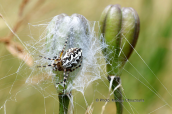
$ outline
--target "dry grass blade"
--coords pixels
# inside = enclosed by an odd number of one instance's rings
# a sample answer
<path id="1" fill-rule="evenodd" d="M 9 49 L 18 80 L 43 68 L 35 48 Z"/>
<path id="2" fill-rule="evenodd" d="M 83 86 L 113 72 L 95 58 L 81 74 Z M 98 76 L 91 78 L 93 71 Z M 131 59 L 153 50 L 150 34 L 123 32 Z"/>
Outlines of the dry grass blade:
<path id="1" fill-rule="evenodd" d="M 29 1 L 30 0 L 23 0 L 22 4 L 20 5 L 19 14 L 20 18 L 21 17 L 23 13 L 23 11 L 25 7 Z"/>
<path id="2" fill-rule="evenodd" d="M 0 17 L 3 18 L 2 14 L 0 14 Z"/>
<path id="3" fill-rule="evenodd" d="M 93 110 L 92 105 L 93 105 L 93 101 L 90 106 L 88 106 L 86 111 L 85 114 L 92 114 Z"/>
<path id="4" fill-rule="evenodd" d="M 25 49 L 21 46 L 22 45 L 12 41 L 12 39 L 14 36 L 14 35 L 22 25 L 23 25 L 33 16 L 31 16 L 35 10 L 36 9 L 42 5 L 43 1 L 46 1 L 44 0 L 37 0 L 36 4 L 32 7 L 30 11 L 23 17 L 22 18 L 23 12 L 24 10 L 29 1 L 30 0 L 23 0 L 20 6 L 19 11 L 18 17 L 17 21 L 14 26 L 13 29 L 9 29 L 12 31 L 7 36 L 0 39 L 0 42 L 5 44 L 7 49 L 12 55 L 17 57 L 22 60 L 26 62 L 25 63 L 29 66 L 32 66 L 33 64 L 33 60 L 29 53 L 24 50 Z M 2 15 L 0 13 L 0 17 L 6 22 Z"/>
<path id="5" fill-rule="evenodd" d="M 14 56 L 18 57 L 18 58 L 23 60 L 23 62 L 24 60 L 26 64 L 30 66 L 34 65 L 33 64 L 33 60 L 29 53 L 27 53 L 19 43 L 14 42 L 10 41 L 12 42 L 6 43 L 6 47 L 9 52 Z"/>
<path id="6" fill-rule="evenodd" d="M 18 29 L 19 29 L 22 24 L 23 20 L 18 20 L 13 29 L 13 31 L 12 33 L 11 31 L 8 37 L 10 39 L 12 39 L 14 35 L 13 32 L 14 32 L 15 33 L 16 33 Z"/>

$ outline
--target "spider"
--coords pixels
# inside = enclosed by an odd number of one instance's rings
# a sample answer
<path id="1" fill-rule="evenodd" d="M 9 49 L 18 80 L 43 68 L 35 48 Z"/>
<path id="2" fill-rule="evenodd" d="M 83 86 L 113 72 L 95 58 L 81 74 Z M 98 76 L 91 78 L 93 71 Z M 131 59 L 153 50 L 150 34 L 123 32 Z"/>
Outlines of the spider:
<path id="1" fill-rule="evenodd" d="M 64 51 L 66 47 L 68 39 L 68 36 L 67 38 L 64 45 L 62 50 L 61 53 L 60 52 L 58 59 L 57 56 L 54 56 L 54 58 L 49 58 L 41 56 L 38 56 L 48 60 L 52 60 L 54 61 L 53 64 L 51 64 L 43 66 L 36 66 L 39 67 L 43 67 L 52 66 L 53 68 L 53 70 L 58 71 L 56 70 L 60 71 L 64 71 L 63 76 L 64 74 L 63 81 L 64 82 L 55 83 L 57 84 L 56 88 L 59 84 L 63 84 L 64 85 L 63 92 L 64 94 L 64 91 L 66 83 L 69 73 L 69 72 L 73 72 L 76 69 L 80 67 L 81 67 L 82 59 L 83 55 L 82 57 L 82 49 L 80 48 L 71 48 L 66 51 Z"/>

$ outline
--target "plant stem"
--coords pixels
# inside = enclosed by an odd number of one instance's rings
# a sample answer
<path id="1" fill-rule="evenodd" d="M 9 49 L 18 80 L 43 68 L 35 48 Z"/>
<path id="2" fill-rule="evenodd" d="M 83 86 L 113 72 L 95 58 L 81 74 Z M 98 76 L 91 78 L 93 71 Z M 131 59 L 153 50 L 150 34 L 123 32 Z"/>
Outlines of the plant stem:
<path id="1" fill-rule="evenodd" d="M 69 101 L 70 101 L 69 97 L 65 94 L 65 95 L 61 93 L 60 92 L 58 96 L 59 98 L 59 114 L 67 114 L 68 110 Z"/>
<path id="2" fill-rule="evenodd" d="M 121 86 L 120 85 L 117 89 L 117 90 L 114 91 L 114 99 L 116 103 L 116 110 L 117 110 L 116 114 L 122 114 L 123 113 L 123 109 L 122 98 Z M 116 87 L 120 84 L 121 84 L 121 80 L 119 76 L 115 76 L 112 83 L 112 88 L 111 86 L 112 92 L 115 88 Z M 111 76 L 106 77 L 108 78 L 109 82 L 110 82 L 112 78 L 111 77 Z"/>

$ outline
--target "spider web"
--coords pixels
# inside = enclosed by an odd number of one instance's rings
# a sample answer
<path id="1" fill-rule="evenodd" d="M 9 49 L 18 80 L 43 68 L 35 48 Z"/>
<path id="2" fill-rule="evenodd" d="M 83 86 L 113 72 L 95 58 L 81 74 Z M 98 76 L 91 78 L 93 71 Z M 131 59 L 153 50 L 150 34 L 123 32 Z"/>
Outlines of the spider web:
<path id="1" fill-rule="evenodd" d="M 62 49 L 65 41 L 68 36 L 70 37 L 65 50 L 76 47 L 83 49 L 83 60 L 82 67 L 69 74 L 69 77 L 65 91 L 68 92 L 72 91 L 72 100 L 70 114 L 73 109 L 76 114 L 82 114 L 86 112 L 89 114 L 94 113 L 105 113 L 109 114 L 114 112 L 115 103 L 111 101 L 106 101 L 113 99 L 113 92 L 108 88 L 111 88 L 111 84 L 107 81 L 106 76 L 107 76 L 105 59 L 101 51 L 104 48 L 108 46 L 105 44 L 101 44 L 96 31 L 95 33 L 95 27 L 99 28 L 98 22 L 92 22 L 86 21 L 83 26 L 82 23 L 78 18 L 74 16 L 65 16 L 66 19 L 60 20 L 59 16 L 65 15 L 63 14 L 34 24 L 29 24 L 30 38 L 28 41 L 23 41 L 18 37 L 22 43 L 28 50 L 32 56 L 34 60 L 34 66 L 31 68 L 25 65 L 25 62 L 18 60 L 19 65 L 16 67 L 13 65 L 5 67 L 8 68 L 7 72 L 2 74 L 0 81 L 1 94 L 0 113 L 7 114 L 22 113 L 31 109 L 30 113 L 45 113 L 45 114 L 58 112 L 58 102 L 59 104 L 57 93 L 61 88 L 55 88 L 55 83 L 63 81 L 63 72 L 53 72 L 52 67 L 41 68 L 37 68 L 37 66 L 50 64 L 53 62 L 39 57 L 39 55 L 51 58 L 58 56 Z M 169 103 L 149 81 L 149 78 L 140 70 L 136 63 L 132 60 L 127 60 L 127 65 L 123 69 L 123 75 L 129 75 L 125 77 L 125 78 L 121 77 L 122 83 L 123 95 L 122 95 L 124 99 L 143 99 L 145 102 L 123 102 L 124 109 L 125 113 L 145 113 L 136 108 L 143 106 L 149 102 L 149 100 L 154 98 L 146 99 L 143 96 L 139 94 L 140 90 L 138 90 L 132 85 L 131 88 L 126 89 L 127 85 L 136 83 L 142 88 L 144 92 L 147 91 L 145 94 L 153 93 L 155 99 L 159 99 L 151 104 L 152 105 L 156 104 L 156 106 L 147 105 L 151 107 L 146 113 L 155 113 L 163 111 L 166 109 L 168 114 L 172 108 Z M 170 97 L 171 98 L 172 96 L 169 91 L 148 65 L 139 53 L 134 48 L 134 56 L 136 56 L 141 66 L 145 66 L 154 77 L 157 82 Z M 4 54 L 6 55 L 1 56 L 3 65 L 7 65 L 12 61 L 16 59 L 8 54 Z M 12 105 L 16 105 L 14 110 L 10 111 L 13 107 Z M 35 105 L 38 101 L 39 106 Z M 115 91 L 120 85 L 113 90 Z M 100 100 L 97 103 L 96 99 Z M 130 66 L 133 70 L 129 69 Z M 124 80 L 126 78 L 129 80 Z M 52 34 L 54 35 L 52 38 Z M 88 33 L 86 31 L 87 29 Z"/>

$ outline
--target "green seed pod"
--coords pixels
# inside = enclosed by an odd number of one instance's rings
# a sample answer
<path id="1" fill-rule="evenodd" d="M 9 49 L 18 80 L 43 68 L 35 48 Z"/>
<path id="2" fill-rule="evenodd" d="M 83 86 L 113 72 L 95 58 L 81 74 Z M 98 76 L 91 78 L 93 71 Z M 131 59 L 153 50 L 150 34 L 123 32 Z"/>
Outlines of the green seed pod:
<path id="1" fill-rule="evenodd" d="M 131 8 L 123 8 L 121 9 L 119 5 L 110 5 L 106 7 L 101 16 L 100 21 L 100 28 L 103 39 L 102 41 L 106 41 L 105 42 L 107 46 L 105 49 L 103 49 L 103 53 L 106 59 L 108 76 L 109 75 L 120 75 L 122 68 L 124 65 L 127 59 L 129 59 L 130 56 L 136 44 L 139 32 L 140 27 L 139 24 L 139 18 L 135 10 Z"/>
<path id="2" fill-rule="evenodd" d="M 102 46 L 106 46 L 102 51 L 105 57 L 107 66 L 108 79 L 111 83 L 111 79 L 114 77 L 112 89 L 113 91 L 115 87 L 120 84 L 120 75 L 123 67 L 127 60 L 130 56 L 136 44 L 138 38 L 140 26 L 139 18 L 135 10 L 131 8 L 123 8 L 121 9 L 119 5 L 110 5 L 105 8 L 105 9 L 102 14 L 100 21 L 100 28 L 101 32 L 100 35 L 102 38 Z M 116 91 L 114 91 L 114 99 L 119 101 L 122 100 L 121 86 Z M 116 102 L 116 104 L 117 114 L 122 114 L 123 110 L 123 107 L 122 102 Z"/>
<path id="3" fill-rule="evenodd" d="M 127 8 L 122 8 L 122 20 L 121 37 L 122 42 L 121 44 L 121 48 L 120 61 L 122 62 L 121 67 L 123 67 L 125 63 L 129 58 L 131 54 L 132 53 L 137 41 L 139 33 L 140 27 L 140 23 L 139 18 L 137 13 L 133 8 L 129 7 Z"/>
<path id="4" fill-rule="evenodd" d="M 104 55 L 107 56 L 107 62 L 108 60 L 109 64 L 107 64 L 107 71 L 109 75 L 113 75 L 117 73 L 118 73 L 118 67 L 115 66 L 118 66 L 118 56 L 120 51 L 121 35 L 119 34 L 121 29 L 122 20 L 122 16 L 121 9 L 119 5 L 110 5 L 106 7 L 101 16 L 100 21 L 100 29 L 102 34 L 103 32 L 103 36 L 105 39 L 105 43 L 109 46 L 103 50 Z"/>

